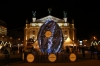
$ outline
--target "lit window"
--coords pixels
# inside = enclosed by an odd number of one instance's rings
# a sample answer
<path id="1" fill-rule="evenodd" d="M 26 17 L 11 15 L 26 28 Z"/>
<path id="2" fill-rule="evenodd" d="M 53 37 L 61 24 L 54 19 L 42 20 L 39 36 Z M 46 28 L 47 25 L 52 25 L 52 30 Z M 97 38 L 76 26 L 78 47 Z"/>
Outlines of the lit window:
<path id="1" fill-rule="evenodd" d="M 67 26 L 67 23 L 64 23 L 64 26 Z"/>
<path id="2" fill-rule="evenodd" d="M 32 23 L 32 26 L 36 26 L 36 24 L 34 23 Z"/>
<path id="3" fill-rule="evenodd" d="M 80 45 L 82 45 L 82 41 L 78 41 L 80 42 Z"/>
<path id="4" fill-rule="evenodd" d="M 43 24 L 39 23 L 38 25 L 41 26 Z"/>
<path id="5" fill-rule="evenodd" d="M 86 46 L 85 44 L 84 46 Z"/>

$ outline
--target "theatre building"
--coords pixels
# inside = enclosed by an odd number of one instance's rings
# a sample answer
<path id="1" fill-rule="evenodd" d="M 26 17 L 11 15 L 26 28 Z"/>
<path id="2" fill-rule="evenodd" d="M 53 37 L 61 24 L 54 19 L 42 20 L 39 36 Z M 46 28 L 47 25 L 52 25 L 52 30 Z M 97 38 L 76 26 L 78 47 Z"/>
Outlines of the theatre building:
<path id="1" fill-rule="evenodd" d="M 76 30 L 74 26 L 74 20 L 73 18 L 71 23 L 70 24 L 67 20 L 67 17 L 65 17 L 62 19 L 55 17 L 49 14 L 49 15 L 46 16 L 42 18 L 38 19 L 34 16 L 32 18 L 32 22 L 29 22 L 26 18 L 26 24 L 24 30 L 24 49 L 29 48 L 31 46 L 32 46 L 36 49 L 40 49 L 38 37 L 40 31 L 41 32 L 43 24 L 46 24 L 46 22 L 53 21 L 57 23 L 57 24 L 61 29 L 63 37 L 64 38 L 60 40 L 64 41 L 62 43 L 62 47 L 61 48 L 65 49 L 66 46 L 76 46 L 77 39 L 76 38 Z M 51 36 L 52 32 L 48 31 L 46 34 L 47 37 Z M 45 27 L 44 31 L 46 29 Z M 60 41 L 59 39 L 58 41 Z M 45 43 L 45 40 L 44 41 Z"/>

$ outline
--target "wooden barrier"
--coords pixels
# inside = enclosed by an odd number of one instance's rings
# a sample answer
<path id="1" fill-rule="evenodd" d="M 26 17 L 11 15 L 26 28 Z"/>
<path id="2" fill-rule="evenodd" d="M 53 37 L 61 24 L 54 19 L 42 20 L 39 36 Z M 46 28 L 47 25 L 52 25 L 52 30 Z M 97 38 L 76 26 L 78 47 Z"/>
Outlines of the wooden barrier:
<path id="1" fill-rule="evenodd" d="M 40 53 L 36 52 L 38 53 L 25 53 L 21 55 L 25 57 L 22 58 L 24 62 L 38 63 L 61 63 L 74 62 L 77 60 L 77 55 L 74 53 L 62 53 L 64 52 L 53 54 L 54 53 L 47 54 L 49 53 L 42 53 L 38 52 Z"/>

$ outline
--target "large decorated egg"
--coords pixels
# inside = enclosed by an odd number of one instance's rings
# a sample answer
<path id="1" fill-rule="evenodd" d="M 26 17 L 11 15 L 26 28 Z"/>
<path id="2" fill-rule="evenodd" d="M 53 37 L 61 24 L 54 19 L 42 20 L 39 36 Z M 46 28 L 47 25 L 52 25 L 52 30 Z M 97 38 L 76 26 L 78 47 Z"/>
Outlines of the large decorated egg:
<path id="1" fill-rule="evenodd" d="M 62 31 L 58 24 L 55 22 L 51 20 L 47 21 L 41 26 L 41 27 L 38 34 L 38 42 L 41 52 L 54 53 L 55 53 L 59 52 L 62 46 L 63 42 L 63 36 Z"/>

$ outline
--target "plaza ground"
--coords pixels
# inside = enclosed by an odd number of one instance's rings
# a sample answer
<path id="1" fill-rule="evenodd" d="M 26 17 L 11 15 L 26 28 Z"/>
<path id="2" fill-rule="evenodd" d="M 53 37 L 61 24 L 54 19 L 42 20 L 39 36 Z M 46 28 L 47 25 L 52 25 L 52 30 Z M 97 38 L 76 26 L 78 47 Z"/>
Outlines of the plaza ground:
<path id="1" fill-rule="evenodd" d="M 55 63 L 51 62 L 53 63 L 37 63 L 31 62 L 33 63 L 24 62 L 22 61 L 21 54 L 17 54 L 13 55 L 12 53 L 10 60 L 10 66 L 100 66 L 100 60 L 97 60 L 96 56 L 94 59 L 90 59 L 90 54 L 86 54 L 86 56 L 84 57 L 82 57 L 82 54 L 78 54 L 77 56 L 77 60 L 75 62 L 71 62 L 57 63 L 59 62 Z M 2 54 L 0 54 L 0 66 L 5 66 L 3 62 L 4 60 L 4 55 Z"/>
<path id="2" fill-rule="evenodd" d="M 77 62 L 69 63 L 12 63 L 11 66 L 100 66 L 100 60 L 86 60 L 84 61 Z"/>

